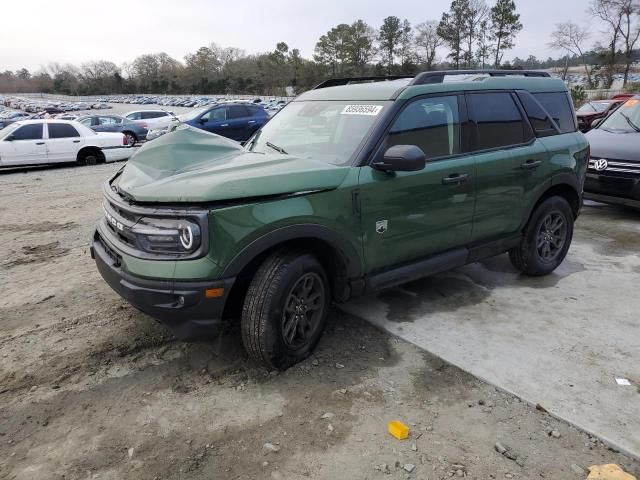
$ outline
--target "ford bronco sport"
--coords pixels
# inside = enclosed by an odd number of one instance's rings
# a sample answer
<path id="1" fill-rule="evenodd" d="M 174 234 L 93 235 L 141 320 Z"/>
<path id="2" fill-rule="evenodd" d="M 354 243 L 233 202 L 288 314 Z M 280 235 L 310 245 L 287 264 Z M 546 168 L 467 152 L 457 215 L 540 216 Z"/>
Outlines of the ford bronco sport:
<path id="1" fill-rule="evenodd" d="M 211 335 L 225 319 L 240 318 L 243 342 L 250 356 L 270 368 L 284 369 L 309 355 L 322 333 L 332 302 L 343 302 L 362 293 L 386 288 L 506 252 L 515 266 L 527 275 L 546 275 L 564 260 L 572 239 L 574 221 L 579 213 L 589 152 L 585 137 L 577 131 L 576 117 L 564 83 L 539 72 L 426 72 L 411 78 L 332 79 L 294 99 L 244 145 L 184 125 L 145 146 L 104 186 L 104 214 L 95 231 L 91 251 L 100 272 L 109 285 L 130 303 L 169 326 L 182 339 Z"/>

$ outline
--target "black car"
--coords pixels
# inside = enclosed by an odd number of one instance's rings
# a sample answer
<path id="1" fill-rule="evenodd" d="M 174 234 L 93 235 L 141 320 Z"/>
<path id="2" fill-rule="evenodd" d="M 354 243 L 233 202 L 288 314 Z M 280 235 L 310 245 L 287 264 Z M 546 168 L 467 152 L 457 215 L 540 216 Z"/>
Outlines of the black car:
<path id="1" fill-rule="evenodd" d="M 640 209 L 640 94 L 628 100 L 619 108 L 597 126 L 586 134 L 591 147 L 591 154 L 584 189 L 584 197 L 591 200 L 626 205 Z"/>
<path id="2" fill-rule="evenodd" d="M 133 146 L 136 142 L 140 142 L 146 140 L 148 129 L 143 123 L 138 122 L 134 122 L 123 117 L 115 115 L 89 115 L 78 118 L 77 121 L 97 132 L 122 132 L 127 138 L 129 145 Z"/>

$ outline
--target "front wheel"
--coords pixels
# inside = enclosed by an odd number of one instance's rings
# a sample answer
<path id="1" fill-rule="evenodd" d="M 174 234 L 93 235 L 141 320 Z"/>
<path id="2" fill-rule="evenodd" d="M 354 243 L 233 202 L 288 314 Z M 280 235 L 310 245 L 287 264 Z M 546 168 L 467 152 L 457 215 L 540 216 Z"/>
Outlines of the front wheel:
<path id="1" fill-rule="evenodd" d="M 509 251 L 509 256 L 513 265 L 524 273 L 533 276 L 539 276 L 546 275 L 554 271 L 562 262 L 566 256 L 572 240 L 574 217 L 572 209 L 565 198 L 557 196 L 553 196 L 543 201 L 534 211 L 525 228 L 523 237 L 519 246 Z"/>
<path id="2" fill-rule="evenodd" d="M 258 270 L 247 291 L 242 312 L 241 327 L 243 343 L 250 357 L 268 368 L 283 370 L 306 358 L 314 349 L 323 331 L 330 308 L 330 290 L 325 270 L 315 256 L 306 252 L 295 252 L 279 251 L 267 258 Z"/>

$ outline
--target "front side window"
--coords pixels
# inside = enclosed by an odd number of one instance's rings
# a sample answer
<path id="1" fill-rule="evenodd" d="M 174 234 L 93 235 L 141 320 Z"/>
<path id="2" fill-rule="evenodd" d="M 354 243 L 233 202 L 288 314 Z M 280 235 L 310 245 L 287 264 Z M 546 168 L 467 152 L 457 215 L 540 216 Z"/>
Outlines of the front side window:
<path id="1" fill-rule="evenodd" d="M 224 121 L 226 118 L 226 108 L 217 108 L 212 110 L 211 110 L 204 114 L 200 119 L 206 122 L 211 122 Z"/>
<path id="2" fill-rule="evenodd" d="M 387 147 L 398 145 L 415 145 L 422 149 L 427 159 L 449 156 L 460 153 L 460 125 L 458 109 L 458 98 L 454 96 L 418 99 L 406 107 L 394 122 L 389 132 L 386 143 Z"/>
<path id="3" fill-rule="evenodd" d="M 278 152 L 317 160 L 336 165 L 349 165 L 359 146 L 368 135 L 374 124 L 391 102 L 387 101 L 363 102 L 335 101 L 302 101 L 290 103 L 269 121 L 246 147 L 251 151 L 270 153 Z"/>
<path id="4" fill-rule="evenodd" d="M 520 145 L 531 139 L 531 134 L 530 130 L 524 121 L 510 93 L 502 92 L 498 93 L 481 93 L 468 95 L 468 104 L 470 108 L 472 118 L 476 124 L 476 132 L 475 150 L 481 150 Z"/>
<path id="5" fill-rule="evenodd" d="M 88 127 L 91 127 L 92 125 L 93 118 L 91 117 L 90 117 L 80 120 L 80 123 Z"/>
<path id="6" fill-rule="evenodd" d="M 49 136 L 50 139 L 79 137 L 80 136 L 76 129 L 72 125 L 59 123 L 52 123 L 48 124 Z"/>
<path id="7" fill-rule="evenodd" d="M 30 124 L 22 126 L 16 130 L 13 134 L 14 140 L 38 140 L 43 138 L 43 124 Z"/>
<path id="8" fill-rule="evenodd" d="M 141 118 L 141 113 L 139 112 L 135 112 L 133 113 L 127 114 L 125 118 L 129 119 L 130 120 L 140 120 Z"/>

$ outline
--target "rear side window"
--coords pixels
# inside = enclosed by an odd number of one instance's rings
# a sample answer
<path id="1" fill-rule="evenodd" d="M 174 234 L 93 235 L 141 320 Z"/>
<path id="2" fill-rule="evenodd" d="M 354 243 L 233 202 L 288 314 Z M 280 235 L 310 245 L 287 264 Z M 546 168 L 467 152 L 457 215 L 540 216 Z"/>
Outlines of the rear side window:
<path id="1" fill-rule="evenodd" d="M 552 93 L 534 93 L 533 95 L 538 101 L 552 117 L 559 127 L 561 133 L 566 133 L 575 132 L 577 128 L 576 122 L 568 94 L 564 92 L 554 92 Z"/>
<path id="2" fill-rule="evenodd" d="M 530 129 L 524 120 L 510 93 L 490 93 L 468 94 L 468 101 L 471 117 L 476 124 L 476 135 L 475 150 L 482 150 L 519 145 L 529 141 L 532 137 Z"/>
<path id="3" fill-rule="evenodd" d="M 528 91 L 518 91 L 517 95 L 523 106 L 533 128 L 537 136 L 548 136 L 558 134 L 559 132 L 549 114 Z"/>
<path id="4" fill-rule="evenodd" d="M 17 129 L 13 134 L 14 140 L 35 140 L 43 138 L 43 124 L 31 124 L 29 125 L 25 125 Z"/>
<path id="5" fill-rule="evenodd" d="M 458 96 L 447 96 L 445 97 L 431 97 L 414 101 L 407 106 L 398 117 L 390 129 L 386 143 L 388 147 L 399 145 L 415 145 L 421 148 L 428 159 L 453 155 L 460 153 L 460 124 L 458 110 Z"/>
<path id="6" fill-rule="evenodd" d="M 108 125 L 106 126 L 112 125 L 116 125 L 122 122 L 118 119 L 114 117 L 99 117 L 99 124 L 102 125 Z"/>
<path id="7" fill-rule="evenodd" d="M 142 112 L 141 118 L 144 119 L 151 119 L 163 117 L 167 115 L 165 112 Z"/>
<path id="8" fill-rule="evenodd" d="M 76 129 L 72 125 L 56 123 L 48 124 L 49 136 L 50 139 L 79 137 L 80 136 Z"/>
<path id="9" fill-rule="evenodd" d="M 236 105 L 232 105 L 227 108 L 227 119 L 241 118 L 245 117 L 250 116 L 247 110 L 244 106 Z"/>

